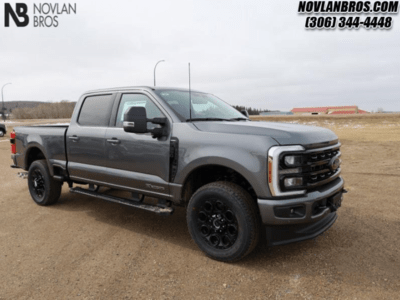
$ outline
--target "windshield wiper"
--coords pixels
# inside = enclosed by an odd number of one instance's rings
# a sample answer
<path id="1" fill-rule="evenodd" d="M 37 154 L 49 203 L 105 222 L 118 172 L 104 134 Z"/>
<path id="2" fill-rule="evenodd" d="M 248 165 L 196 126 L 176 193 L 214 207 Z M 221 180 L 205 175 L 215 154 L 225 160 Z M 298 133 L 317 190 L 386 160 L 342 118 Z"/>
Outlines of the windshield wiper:
<path id="1" fill-rule="evenodd" d="M 236 121 L 245 120 L 249 120 L 246 118 L 238 117 L 240 118 L 232 118 L 228 120 L 231 121 Z"/>
<path id="2" fill-rule="evenodd" d="M 187 119 L 186 122 L 197 121 L 229 121 L 232 119 L 216 118 L 193 118 L 191 119 Z"/>

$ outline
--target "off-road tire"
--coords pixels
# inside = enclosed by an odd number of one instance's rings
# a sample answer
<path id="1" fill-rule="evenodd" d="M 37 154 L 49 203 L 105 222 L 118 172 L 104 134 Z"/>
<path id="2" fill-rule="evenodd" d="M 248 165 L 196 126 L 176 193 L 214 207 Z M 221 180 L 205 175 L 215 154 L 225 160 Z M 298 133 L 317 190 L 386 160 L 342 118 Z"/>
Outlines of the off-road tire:
<path id="1" fill-rule="evenodd" d="M 220 181 L 208 184 L 197 190 L 190 200 L 187 210 L 187 220 L 188 228 L 192 238 L 203 252 L 211 258 L 219 261 L 228 262 L 238 261 L 250 253 L 256 246 L 259 240 L 261 222 L 260 217 L 256 203 L 249 193 L 239 186 L 233 183 Z M 219 220 L 224 220 L 224 215 L 229 211 L 233 213 L 236 220 L 237 227 L 237 235 L 232 244 L 228 243 L 226 250 L 219 247 L 224 247 L 222 239 L 216 244 L 209 238 L 210 234 L 206 237 L 203 228 L 205 222 L 210 222 L 205 225 L 210 228 L 211 232 L 215 232 L 216 228 L 211 225 L 214 221 L 204 221 L 204 208 L 209 209 L 209 203 L 215 203 L 220 204 L 221 201 L 225 208 L 228 208 Z M 211 214 L 205 214 L 212 219 L 215 215 L 214 213 L 215 209 L 211 209 Z M 215 233 L 216 237 L 224 238 L 223 233 Z"/>
<path id="2" fill-rule="evenodd" d="M 4 137 L 5 136 L 5 132 L 1 129 L 0 130 L 0 137 Z"/>
<path id="3" fill-rule="evenodd" d="M 54 180 L 51 176 L 47 165 L 46 160 L 35 160 L 31 165 L 28 172 L 28 187 L 32 198 L 38 205 L 45 206 L 53 204 L 57 202 L 61 194 L 62 182 Z M 38 185 L 40 185 L 41 189 L 38 189 Z M 36 186 L 34 185 L 36 180 Z M 39 191 L 43 190 L 43 192 Z"/>

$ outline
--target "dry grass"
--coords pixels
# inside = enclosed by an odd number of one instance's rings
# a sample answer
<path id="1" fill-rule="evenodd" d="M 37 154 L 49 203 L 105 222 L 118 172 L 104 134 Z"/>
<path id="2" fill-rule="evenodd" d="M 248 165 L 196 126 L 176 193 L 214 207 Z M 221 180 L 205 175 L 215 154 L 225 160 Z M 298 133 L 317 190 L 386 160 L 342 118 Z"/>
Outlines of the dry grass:
<path id="1" fill-rule="evenodd" d="M 392 141 L 400 141 L 400 114 L 373 114 L 369 115 L 355 115 L 351 116 L 347 115 L 339 116 L 285 116 L 252 116 L 251 119 L 258 121 L 280 122 L 324 127 L 332 130 L 337 134 L 340 139 L 358 141 L 375 141 L 379 142 Z"/>

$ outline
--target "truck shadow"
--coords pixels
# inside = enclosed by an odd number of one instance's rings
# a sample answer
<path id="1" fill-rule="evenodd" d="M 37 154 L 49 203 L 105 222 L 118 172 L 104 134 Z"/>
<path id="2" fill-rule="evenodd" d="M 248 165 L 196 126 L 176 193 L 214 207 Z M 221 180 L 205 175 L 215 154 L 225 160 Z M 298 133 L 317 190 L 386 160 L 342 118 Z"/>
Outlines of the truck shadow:
<path id="1" fill-rule="evenodd" d="M 376 230 L 382 228 L 382 219 L 361 219 L 351 207 L 344 207 L 339 214 L 338 222 L 325 233 L 314 239 L 282 246 L 268 247 L 265 241 L 261 241 L 252 253 L 240 261 L 233 264 L 237 268 L 244 268 L 250 270 L 256 274 L 265 274 L 266 270 L 271 276 L 287 275 L 292 276 L 305 276 L 316 279 L 320 278 L 321 274 L 329 274 L 331 282 L 341 282 L 345 279 L 348 283 L 353 282 L 356 286 L 367 277 L 376 280 L 376 274 L 370 273 L 372 265 L 384 271 L 386 277 L 398 277 L 397 271 L 400 266 L 393 257 L 393 249 L 387 248 L 388 241 L 392 239 L 390 232 Z M 191 250 L 190 254 L 200 257 L 204 255 L 191 238 L 186 225 L 186 215 L 185 208 L 177 207 L 173 215 L 167 217 L 163 217 L 147 212 L 104 201 L 81 195 L 63 193 L 59 202 L 50 209 L 58 210 L 84 212 L 88 217 L 111 226 L 127 230 L 150 238 L 169 243 Z M 391 225 L 400 230 L 400 222 Z M 365 261 L 372 262 L 366 265 Z M 396 247 L 400 245 L 394 245 L 390 248 Z"/>
<path id="2" fill-rule="evenodd" d="M 155 239 L 167 241 L 193 250 L 198 248 L 191 239 L 190 235 L 187 229 L 186 223 L 185 208 L 181 207 L 176 207 L 174 213 L 169 216 L 160 216 L 156 214 L 122 205 L 105 201 L 87 196 L 63 192 L 60 199 L 56 205 L 51 206 L 52 209 L 56 209 L 68 211 L 85 212 L 88 217 L 109 225 L 122 228 L 142 235 L 146 235 Z"/>

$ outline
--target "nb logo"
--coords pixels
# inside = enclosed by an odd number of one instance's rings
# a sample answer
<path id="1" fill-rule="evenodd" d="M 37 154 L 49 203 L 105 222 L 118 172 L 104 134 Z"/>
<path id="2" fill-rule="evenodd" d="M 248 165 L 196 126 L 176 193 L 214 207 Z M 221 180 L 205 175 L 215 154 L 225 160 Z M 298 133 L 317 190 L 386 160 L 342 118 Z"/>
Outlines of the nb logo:
<path id="1" fill-rule="evenodd" d="M 5 27 L 9 27 L 10 19 L 10 15 L 17 27 L 26 27 L 29 23 L 29 17 L 27 14 L 28 8 L 26 4 L 22 3 L 16 3 L 16 11 L 14 11 L 12 7 L 9 3 L 5 3 Z M 24 19 L 21 22 L 20 19 Z"/>

